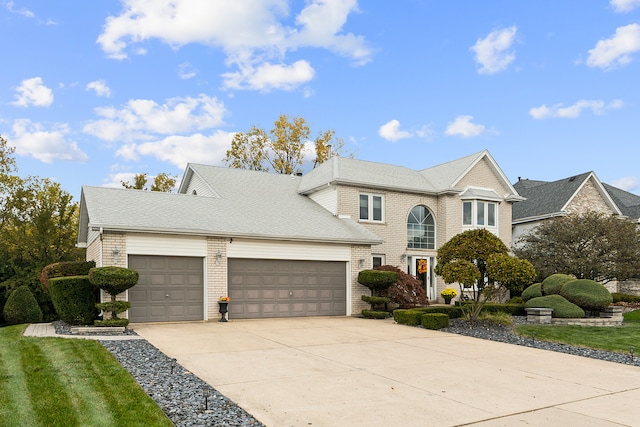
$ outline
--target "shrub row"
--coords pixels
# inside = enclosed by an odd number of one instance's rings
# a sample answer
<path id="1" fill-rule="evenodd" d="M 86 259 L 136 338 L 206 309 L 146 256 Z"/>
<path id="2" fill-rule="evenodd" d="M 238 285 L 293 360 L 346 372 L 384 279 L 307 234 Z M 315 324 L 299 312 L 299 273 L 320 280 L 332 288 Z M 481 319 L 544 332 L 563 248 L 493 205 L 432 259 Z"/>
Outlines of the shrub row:
<path id="1" fill-rule="evenodd" d="M 422 315 L 421 320 L 421 324 L 425 329 L 438 330 L 449 326 L 449 316 L 443 313 L 427 313 Z"/>
<path id="2" fill-rule="evenodd" d="M 369 319 L 385 319 L 389 317 L 389 312 L 385 311 L 367 310 L 365 309 L 361 311 L 362 316 Z"/>
<path id="3" fill-rule="evenodd" d="M 633 295 L 622 293 L 612 293 L 612 298 L 614 303 L 620 302 L 635 303 L 640 303 L 640 296 Z"/>
<path id="4" fill-rule="evenodd" d="M 449 318 L 460 318 L 464 313 L 464 308 L 461 306 L 439 306 L 435 307 L 430 307 L 407 309 L 398 309 L 393 311 L 393 315 L 394 319 L 397 323 L 415 326 L 422 324 L 422 316 L 426 314 L 435 314 L 439 313 L 445 315 Z M 525 315 L 525 304 L 507 304 L 487 303 L 482 307 L 482 312 L 494 313 L 503 312 L 512 315 Z"/>

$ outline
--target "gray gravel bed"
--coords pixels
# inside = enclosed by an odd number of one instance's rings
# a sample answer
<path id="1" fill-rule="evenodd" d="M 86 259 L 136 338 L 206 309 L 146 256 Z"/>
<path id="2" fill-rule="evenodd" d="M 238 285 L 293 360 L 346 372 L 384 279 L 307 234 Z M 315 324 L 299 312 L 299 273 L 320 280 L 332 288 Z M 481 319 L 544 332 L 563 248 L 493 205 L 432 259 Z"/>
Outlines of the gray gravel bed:
<path id="1" fill-rule="evenodd" d="M 100 341 L 105 348 L 109 350 L 145 391 L 160 407 L 176 426 L 239 426 L 262 427 L 265 426 L 237 405 L 180 365 L 145 340 L 116 340 L 112 341 Z M 450 319 L 450 326 L 441 331 L 484 339 L 597 359 L 640 367 L 640 357 L 632 357 L 626 354 L 584 348 L 563 344 L 542 341 L 527 337 L 518 336 L 514 331 L 514 326 L 525 323 L 526 318 L 518 316 L 512 316 L 513 326 L 501 326 L 485 323 L 480 323 L 473 327 L 467 322 L 457 319 Z M 62 322 L 55 322 L 57 333 L 71 333 L 69 327 Z M 205 406 L 204 387 L 209 387 L 210 395 Z M 128 334 L 136 334 L 130 330 Z"/>

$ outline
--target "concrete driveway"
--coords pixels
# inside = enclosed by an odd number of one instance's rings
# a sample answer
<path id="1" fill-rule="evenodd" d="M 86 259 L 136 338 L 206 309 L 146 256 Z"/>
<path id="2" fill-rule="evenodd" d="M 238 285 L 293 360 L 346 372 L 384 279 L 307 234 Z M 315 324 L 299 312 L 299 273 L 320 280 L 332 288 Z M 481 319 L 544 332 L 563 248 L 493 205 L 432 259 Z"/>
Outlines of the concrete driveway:
<path id="1" fill-rule="evenodd" d="M 347 317 L 308 318 L 255 320 L 237 320 L 226 323 L 132 324 L 136 332 L 268 426 L 454 426 L 463 425 L 486 426 L 640 426 L 640 368 L 395 324 L 392 320 L 371 320 Z"/>

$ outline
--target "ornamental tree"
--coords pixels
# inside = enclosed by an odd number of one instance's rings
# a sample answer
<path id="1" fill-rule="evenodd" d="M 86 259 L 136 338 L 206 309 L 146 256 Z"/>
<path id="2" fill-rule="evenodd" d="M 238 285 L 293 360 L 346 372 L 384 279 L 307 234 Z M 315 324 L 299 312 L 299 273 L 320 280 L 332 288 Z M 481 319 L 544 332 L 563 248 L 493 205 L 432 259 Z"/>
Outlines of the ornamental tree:
<path id="1" fill-rule="evenodd" d="M 603 284 L 612 281 L 621 281 L 640 276 L 640 232 L 635 221 L 591 211 L 583 214 L 570 214 L 566 216 L 546 221 L 529 232 L 521 236 L 514 248 L 514 252 L 518 257 L 528 259 L 536 269 L 539 281 L 555 273 L 569 274 L 579 279 L 590 279 Z"/>

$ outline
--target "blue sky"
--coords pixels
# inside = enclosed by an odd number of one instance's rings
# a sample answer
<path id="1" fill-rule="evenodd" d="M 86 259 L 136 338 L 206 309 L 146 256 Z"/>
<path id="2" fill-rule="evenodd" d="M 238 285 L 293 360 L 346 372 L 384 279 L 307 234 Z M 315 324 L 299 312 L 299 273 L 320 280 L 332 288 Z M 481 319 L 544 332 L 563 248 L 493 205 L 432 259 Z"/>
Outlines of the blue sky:
<path id="1" fill-rule="evenodd" d="M 603 182 L 640 194 L 640 0 L 491 0 L 404 0 L 400 2 L 353 0 L 242 0 L 0 1 L 0 46 L 3 62 L 0 78 L 0 132 L 16 150 L 19 174 L 53 178 L 78 199 L 82 185 L 116 185 L 140 172 L 181 175 L 187 162 L 220 165 L 234 132 L 246 131 L 253 125 L 269 129 L 280 114 L 305 117 L 314 133 L 332 128 L 356 158 L 422 169 L 488 148 L 512 183 L 520 177 L 550 181 L 593 170 Z"/>

